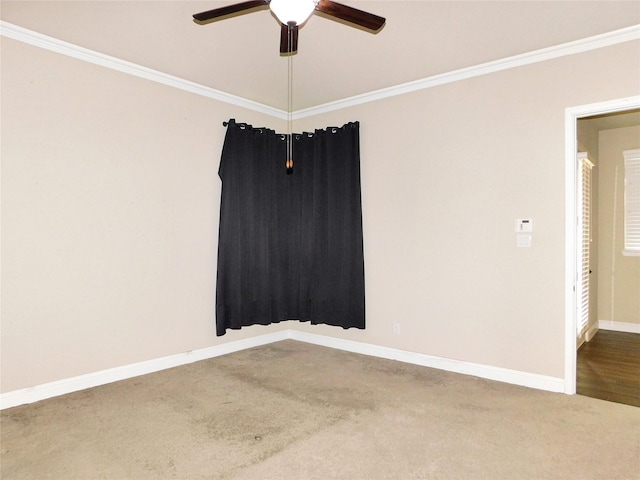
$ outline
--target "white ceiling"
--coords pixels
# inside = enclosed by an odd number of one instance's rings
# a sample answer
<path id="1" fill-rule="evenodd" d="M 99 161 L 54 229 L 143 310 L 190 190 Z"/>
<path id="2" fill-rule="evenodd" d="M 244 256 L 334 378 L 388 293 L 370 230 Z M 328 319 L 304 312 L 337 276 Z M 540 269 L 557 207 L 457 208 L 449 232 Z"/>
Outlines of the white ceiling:
<path id="1" fill-rule="evenodd" d="M 294 58 L 294 110 L 311 107 L 400 84 L 640 24 L 640 2 L 617 0 L 593 1 L 519 1 L 343 0 L 342 3 L 386 17 L 388 24 L 376 35 L 315 15 L 300 29 L 299 52 Z M 286 110 L 287 59 L 279 55 L 279 25 L 268 9 L 204 25 L 193 23 L 191 14 L 238 2 L 217 0 L 61 1 L 2 0 L 0 17 L 4 21 L 62 40 L 276 108 Z"/>

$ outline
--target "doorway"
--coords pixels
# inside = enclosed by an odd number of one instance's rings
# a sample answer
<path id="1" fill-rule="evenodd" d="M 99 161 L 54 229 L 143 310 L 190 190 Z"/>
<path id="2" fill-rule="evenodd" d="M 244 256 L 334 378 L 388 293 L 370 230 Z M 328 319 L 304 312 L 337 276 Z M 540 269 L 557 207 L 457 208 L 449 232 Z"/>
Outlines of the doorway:
<path id="1" fill-rule="evenodd" d="M 565 365 L 564 392 L 568 394 L 576 394 L 577 347 L 578 343 L 580 318 L 584 311 L 583 297 L 580 293 L 580 286 L 577 282 L 584 277 L 579 272 L 582 268 L 583 253 L 581 233 L 582 229 L 579 222 L 578 214 L 582 212 L 582 197 L 578 192 L 580 169 L 576 156 L 578 152 L 577 127 L 578 119 L 595 116 L 619 113 L 640 108 L 640 96 L 627 98 L 569 108 L 565 112 L 565 200 L 566 206 L 565 239 Z"/>

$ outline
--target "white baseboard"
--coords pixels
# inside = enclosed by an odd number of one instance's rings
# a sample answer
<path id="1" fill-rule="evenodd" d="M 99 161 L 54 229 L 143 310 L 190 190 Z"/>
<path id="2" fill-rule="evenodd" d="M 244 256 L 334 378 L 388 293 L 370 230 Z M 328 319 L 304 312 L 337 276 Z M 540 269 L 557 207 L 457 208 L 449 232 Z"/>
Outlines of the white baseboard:
<path id="1" fill-rule="evenodd" d="M 370 344 L 292 330 L 284 330 L 278 332 L 258 336 L 233 342 L 105 370 L 0 394 L 0 410 L 34 402 L 61 395 L 171 368 L 283 340 L 290 339 L 351 352 L 408 363 L 527 387 L 555 392 L 564 392 L 564 379 L 491 366 L 450 359 Z"/>
<path id="2" fill-rule="evenodd" d="M 599 320 L 598 325 L 599 329 L 616 331 L 630 333 L 640 333 L 640 324 L 621 322 L 612 321 L 606 320 Z"/>
<path id="3" fill-rule="evenodd" d="M 290 338 L 287 330 L 258 336 L 214 346 L 118 367 L 112 368 L 31 387 L 0 394 L 0 410 L 34 402 L 114 382 L 171 368 L 207 359 Z"/>
<path id="4" fill-rule="evenodd" d="M 600 327 L 599 324 L 595 324 L 590 325 L 588 329 L 585 333 L 585 341 L 587 342 L 591 341 L 597 332 Z"/>
<path id="5" fill-rule="evenodd" d="M 564 392 L 564 379 L 508 369 L 456 360 L 370 344 L 292 330 L 289 335 L 291 339 L 351 352 L 404 362 L 427 367 L 513 384 L 553 392 Z"/>

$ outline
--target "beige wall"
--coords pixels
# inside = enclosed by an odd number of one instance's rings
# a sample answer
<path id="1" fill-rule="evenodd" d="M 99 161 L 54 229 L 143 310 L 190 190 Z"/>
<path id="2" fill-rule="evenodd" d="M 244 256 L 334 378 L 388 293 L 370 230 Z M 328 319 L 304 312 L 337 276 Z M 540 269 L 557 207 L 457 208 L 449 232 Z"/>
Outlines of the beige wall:
<path id="1" fill-rule="evenodd" d="M 639 94 L 639 42 L 633 42 L 437 87 L 298 121 L 299 130 L 360 120 L 361 136 L 368 327 L 364 332 L 289 322 L 268 327 L 253 327 L 216 339 L 213 316 L 215 260 L 220 184 L 216 173 L 224 132 L 220 122 L 229 118 L 282 128 L 281 121 L 4 39 L 2 47 L 2 392 L 287 328 L 291 328 L 432 355 L 562 378 L 564 369 L 564 108 Z M 515 248 L 514 219 L 527 216 L 534 220 L 533 248 Z M 401 335 L 392 335 L 392 324 L 401 323 Z"/>
<path id="2" fill-rule="evenodd" d="M 420 91 L 307 119 L 300 128 L 341 124 L 348 120 L 361 120 L 361 138 L 368 330 L 346 332 L 301 324 L 300 329 L 433 355 L 562 378 L 564 374 L 565 160 L 565 108 L 640 94 L 638 41 Z M 522 217 L 534 219 L 533 248 L 517 248 L 513 220 Z M 392 323 L 401 322 L 401 335 L 392 335 Z"/>
<path id="3" fill-rule="evenodd" d="M 640 325 L 640 257 L 622 256 L 624 245 L 624 160 L 623 151 L 640 148 L 640 126 L 600 131 L 599 137 L 600 165 L 600 202 L 599 207 L 601 220 L 599 225 L 600 247 L 598 303 L 598 320 L 618 322 Z"/>
<path id="4" fill-rule="evenodd" d="M 2 280 L 1 392 L 6 392 L 43 383 L 200 348 L 285 328 L 286 324 L 248 329 L 216 338 L 214 322 L 215 279 L 220 188 L 217 170 L 225 130 L 222 121 L 235 116 L 256 124 L 278 124 L 272 118 L 3 38 L 2 49 Z"/>

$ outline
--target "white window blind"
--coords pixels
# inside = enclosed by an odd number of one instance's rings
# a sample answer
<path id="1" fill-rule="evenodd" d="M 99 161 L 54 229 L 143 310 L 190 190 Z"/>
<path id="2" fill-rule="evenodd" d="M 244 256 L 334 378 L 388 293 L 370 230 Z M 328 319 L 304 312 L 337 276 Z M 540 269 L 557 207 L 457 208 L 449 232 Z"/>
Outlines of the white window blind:
<path id="1" fill-rule="evenodd" d="M 624 151 L 625 169 L 624 214 L 624 247 L 623 254 L 627 256 L 640 256 L 640 149 Z"/>
<path id="2" fill-rule="evenodd" d="M 578 245 L 577 300 L 579 309 L 577 325 L 577 332 L 578 336 L 583 334 L 588 324 L 589 318 L 589 298 L 591 226 L 591 211 L 592 169 L 594 165 L 588 158 L 586 153 L 578 153 L 578 173 L 577 177 L 578 183 Z"/>

